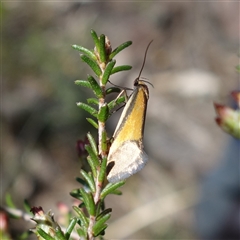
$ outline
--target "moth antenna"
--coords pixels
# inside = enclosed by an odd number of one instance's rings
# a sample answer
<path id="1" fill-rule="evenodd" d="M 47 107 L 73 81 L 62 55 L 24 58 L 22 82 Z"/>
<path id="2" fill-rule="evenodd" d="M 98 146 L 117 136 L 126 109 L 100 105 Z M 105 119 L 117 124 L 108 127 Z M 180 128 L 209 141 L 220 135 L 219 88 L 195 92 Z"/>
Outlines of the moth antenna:
<path id="1" fill-rule="evenodd" d="M 143 70 L 145 63 L 148 50 L 150 45 L 153 41 L 154 40 L 151 40 L 148 45 L 145 51 L 145 53 L 143 63 L 141 69 L 139 73 L 139 76 L 136 78 L 139 79 Z"/>
<path id="2" fill-rule="evenodd" d="M 121 89 L 128 90 L 134 91 L 132 90 L 134 89 L 126 87 L 122 87 L 118 85 L 114 84 L 109 80 L 107 81 L 112 85 Z"/>
<path id="3" fill-rule="evenodd" d="M 150 82 L 146 80 L 140 80 L 143 82 L 147 83 L 153 87 L 154 88 L 153 84 Z"/>

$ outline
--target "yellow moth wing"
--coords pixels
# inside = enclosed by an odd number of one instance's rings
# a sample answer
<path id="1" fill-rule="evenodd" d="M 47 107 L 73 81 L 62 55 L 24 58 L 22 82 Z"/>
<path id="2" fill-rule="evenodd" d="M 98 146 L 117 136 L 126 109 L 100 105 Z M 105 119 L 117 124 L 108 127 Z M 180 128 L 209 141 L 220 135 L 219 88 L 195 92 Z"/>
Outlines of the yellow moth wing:
<path id="1" fill-rule="evenodd" d="M 146 111 L 147 107 L 148 95 L 147 85 L 139 85 L 134 91 L 127 103 L 122 113 L 120 118 L 113 136 L 114 140 L 111 146 L 109 154 L 110 155 L 124 142 L 128 140 L 131 140 L 142 141 L 143 134 L 145 121 Z"/>
<path id="2" fill-rule="evenodd" d="M 148 159 L 147 155 L 143 150 L 143 146 L 142 141 L 144 128 L 148 97 L 148 87 L 144 84 L 139 84 L 134 90 L 123 111 L 113 136 L 114 139 L 109 152 L 108 159 L 108 163 L 113 162 L 114 164 L 107 177 L 110 182 L 114 182 L 122 180 L 139 171 L 143 168 Z"/>

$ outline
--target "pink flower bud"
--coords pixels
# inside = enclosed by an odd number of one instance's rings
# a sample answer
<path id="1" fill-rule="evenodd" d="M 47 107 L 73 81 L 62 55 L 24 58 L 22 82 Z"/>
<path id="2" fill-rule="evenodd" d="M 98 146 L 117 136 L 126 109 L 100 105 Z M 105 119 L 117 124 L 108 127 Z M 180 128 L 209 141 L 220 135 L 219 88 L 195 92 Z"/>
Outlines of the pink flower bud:
<path id="1" fill-rule="evenodd" d="M 218 125 L 226 132 L 237 138 L 240 138 L 240 112 L 239 110 L 235 110 L 226 106 L 215 103 L 215 105 L 214 103 L 215 109 L 218 115 L 219 116 L 215 119 Z"/>
<path id="2" fill-rule="evenodd" d="M 231 94 L 233 98 L 237 103 L 239 108 L 240 108 L 240 91 L 233 91 Z"/>

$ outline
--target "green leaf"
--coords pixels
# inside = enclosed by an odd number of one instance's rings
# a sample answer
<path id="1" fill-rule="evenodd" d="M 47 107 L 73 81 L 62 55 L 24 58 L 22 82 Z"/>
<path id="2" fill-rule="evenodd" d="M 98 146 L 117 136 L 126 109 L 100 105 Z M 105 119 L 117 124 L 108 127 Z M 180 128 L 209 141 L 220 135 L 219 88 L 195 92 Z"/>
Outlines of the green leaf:
<path id="1" fill-rule="evenodd" d="M 87 185 L 86 181 L 81 178 L 77 177 L 76 176 L 76 181 L 80 183 L 81 185 L 86 186 L 84 185 L 88 186 Z"/>
<path id="2" fill-rule="evenodd" d="M 30 239 L 30 236 L 33 232 L 32 233 L 30 229 L 29 231 L 26 231 L 22 233 L 19 235 L 18 236 L 18 240 L 21 240 Z M 9 239 L 11 238 L 7 239 L 9 238 L 5 239 L 3 237 L 3 240 L 10 240 L 13 238 Z"/>
<path id="3" fill-rule="evenodd" d="M 102 133 L 102 143 L 101 141 L 102 150 L 103 152 L 107 152 L 108 150 L 108 142 L 109 142 L 107 138 L 107 133 L 105 129 Z"/>
<path id="4" fill-rule="evenodd" d="M 26 212 L 30 213 L 31 211 L 31 206 L 29 202 L 25 199 L 24 202 L 24 208 Z"/>
<path id="5" fill-rule="evenodd" d="M 76 85 L 85 87 L 90 88 L 91 88 L 91 83 L 90 85 L 89 81 L 85 80 L 76 80 L 75 83 Z"/>
<path id="6" fill-rule="evenodd" d="M 82 185 L 86 192 L 90 192 L 91 189 L 90 188 L 89 184 L 84 180 L 82 178 L 76 177 L 76 181 L 80 183 Z"/>
<path id="7" fill-rule="evenodd" d="M 88 98 L 87 101 L 88 104 L 98 105 L 99 103 L 98 99 L 94 98 Z"/>
<path id="8" fill-rule="evenodd" d="M 132 66 L 128 65 L 120 65 L 122 66 L 118 66 L 112 69 L 111 74 L 111 75 L 121 71 L 126 71 L 132 69 Z"/>
<path id="9" fill-rule="evenodd" d="M 87 135 L 88 140 L 93 151 L 96 156 L 98 155 L 98 150 L 96 142 L 92 135 L 88 132 Z"/>
<path id="10" fill-rule="evenodd" d="M 38 227 L 37 232 L 43 239 L 48 240 L 57 240 L 55 239 L 48 234 L 43 230 L 40 228 L 39 229 Z"/>
<path id="11" fill-rule="evenodd" d="M 101 122 L 106 122 L 109 116 L 109 111 L 108 104 L 106 103 L 104 103 L 102 107 L 101 105 L 101 107 L 98 114 L 98 120 Z"/>
<path id="12" fill-rule="evenodd" d="M 65 236 L 60 227 L 61 226 L 57 226 L 55 229 L 56 237 L 55 235 L 55 240 L 66 240 Z"/>
<path id="13" fill-rule="evenodd" d="M 110 111 L 114 108 L 122 103 L 125 103 L 125 96 L 122 96 L 118 98 L 113 100 L 112 101 L 108 103 L 109 111 Z"/>
<path id="14" fill-rule="evenodd" d="M 81 52 L 88 56 L 90 58 L 94 60 L 97 60 L 97 58 L 94 53 L 90 50 L 81 46 L 76 45 L 72 45 L 72 48 Z"/>
<path id="15" fill-rule="evenodd" d="M 112 52 L 109 57 L 111 59 L 112 59 L 121 51 L 132 44 L 132 41 L 128 41 L 122 44 L 112 51 Z"/>
<path id="16" fill-rule="evenodd" d="M 89 154 L 95 166 L 98 167 L 100 165 L 98 156 L 97 155 L 90 145 L 85 145 L 85 148 Z"/>
<path id="17" fill-rule="evenodd" d="M 84 213 L 83 214 L 83 210 L 76 206 L 73 206 L 73 208 L 78 215 L 81 221 L 81 226 L 87 227 L 88 225 L 88 220 Z"/>
<path id="18" fill-rule="evenodd" d="M 113 183 L 108 183 L 102 191 L 101 194 L 101 199 L 103 199 L 109 194 L 110 194 L 118 188 L 125 184 L 125 181 L 119 181 L 121 182 Z"/>
<path id="19" fill-rule="evenodd" d="M 15 210 L 16 207 L 12 200 L 12 198 L 10 194 L 8 192 L 5 196 L 6 205 L 11 208 L 14 208 Z"/>
<path id="20" fill-rule="evenodd" d="M 88 80 L 91 86 L 94 93 L 98 98 L 102 98 L 103 97 L 103 93 L 101 88 L 98 83 L 93 77 L 89 75 L 88 78 Z"/>
<path id="21" fill-rule="evenodd" d="M 94 224 L 93 229 L 94 236 L 98 236 L 106 227 L 104 226 L 106 226 L 105 222 L 111 217 L 111 214 L 109 213 L 105 213 L 107 214 L 102 215 L 96 223 Z"/>
<path id="22" fill-rule="evenodd" d="M 105 208 L 104 201 L 101 200 L 97 202 L 96 207 L 96 216 L 100 215 L 100 212 L 105 210 Z"/>
<path id="23" fill-rule="evenodd" d="M 65 235 L 65 239 L 68 240 L 69 239 L 72 232 L 77 222 L 77 218 L 75 217 L 72 219 L 71 220 L 68 227 L 67 227 Z"/>
<path id="24" fill-rule="evenodd" d="M 93 116 L 97 118 L 98 114 L 97 115 L 97 110 L 87 104 L 80 102 L 79 103 L 78 101 L 77 106 L 83 109 L 89 113 Z"/>
<path id="25" fill-rule="evenodd" d="M 107 209 L 106 209 L 103 211 L 96 217 L 96 221 L 98 221 L 103 217 L 108 214 L 112 212 L 112 210 L 113 209 L 109 208 Z"/>
<path id="26" fill-rule="evenodd" d="M 71 196 L 82 201 L 83 199 L 81 193 L 80 194 L 80 189 L 74 189 L 76 190 L 72 190 L 70 193 Z"/>
<path id="27" fill-rule="evenodd" d="M 88 156 L 87 159 L 89 165 L 92 171 L 94 178 L 98 177 L 97 176 L 97 166 L 96 165 L 90 156 Z"/>
<path id="28" fill-rule="evenodd" d="M 107 157 L 104 157 L 101 163 L 101 166 L 99 174 L 99 182 L 104 182 L 106 174 L 107 159 Z"/>
<path id="29" fill-rule="evenodd" d="M 100 58 L 101 62 L 105 63 L 106 61 L 106 56 L 105 41 L 105 35 L 101 34 L 100 37 L 99 41 L 99 45 L 100 49 L 99 50 Z"/>
<path id="30" fill-rule="evenodd" d="M 85 231 L 81 228 L 78 228 L 77 230 L 78 236 L 79 234 L 80 239 L 87 239 L 87 231 Z"/>
<path id="31" fill-rule="evenodd" d="M 81 203 L 77 206 L 81 209 L 85 208 L 85 206 L 84 202 Z"/>
<path id="32" fill-rule="evenodd" d="M 100 46 L 99 39 L 96 32 L 93 30 L 91 30 L 91 34 L 97 50 L 99 52 L 100 47 L 99 44 Z"/>
<path id="33" fill-rule="evenodd" d="M 106 85 L 108 80 L 109 80 L 110 74 L 111 76 L 112 70 L 113 68 L 116 63 L 116 62 L 117 61 L 114 60 L 110 61 L 107 65 L 102 77 L 102 84 L 105 85 Z"/>
<path id="34" fill-rule="evenodd" d="M 107 227 L 109 225 L 105 224 L 103 225 L 102 225 L 98 228 L 96 228 L 92 227 L 94 228 L 93 233 L 95 237 L 99 236 L 101 234 L 102 235 L 104 231 Z"/>
<path id="35" fill-rule="evenodd" d="M 102 72 L 100 68 L 97 63 L 98 62 L 93 61 L 92 59 L 85 55 L 80 55 L 81 59 L 89 65 L 90 67 L 98 77 L 102 74 Z"/>
<path id="36" fill-rule="evenodd" d="M 112 216 L 110 215 L 112 214 L 108 213 L 104 215 L 97 221 L 96 222 L 93 227 L 93 230 L 94 236 L 98 236 L 105 228 L 103 230 L 103 226 L 105 226 L 106 221 Z"/>
<path id="37" fill-rule="evenodd" d="M 115 190 L 110 194 L 118 195 L 122 195 L 122 192 L 121 191 L 116 189 L 117 190 Z"/>
<path id="38" fill-rule="evenodd" d="M 88 185 L 91 190 L 91 192 L 95 192 L 96 191 L 95 186 L 95 185 L 94 181 L 92 177 L 87 174 L 89 173 L 85 172 L 82 168 L 80 171 L 82 175 L 88 184 Z"/>
<path id="39" fill-rule="evenodd" d="M 115 93 L 120 93 L 122 90 L 120 88 L 116 87 L 111 87 L 107 89 L 106 90 L 106 94 Z"/>
<path id="40" fill-rule="evenodd" d="M 84 189 L 80 189 L 81 195 L 82 193 L 83 200 L 87 209 L 88 213 L 92 216 L 95 216 L 96 211 L 94 210 L 96 210 L 95 205 L 92 194 L 90 193 L 85 192 Z"/>
<path id="41" fill-rule="evenodd" d="M 94 120 L 90 118 L 86 118 L 86 119 L 91 125 L 97 129 L 98 129 L 98 125 Z"/>

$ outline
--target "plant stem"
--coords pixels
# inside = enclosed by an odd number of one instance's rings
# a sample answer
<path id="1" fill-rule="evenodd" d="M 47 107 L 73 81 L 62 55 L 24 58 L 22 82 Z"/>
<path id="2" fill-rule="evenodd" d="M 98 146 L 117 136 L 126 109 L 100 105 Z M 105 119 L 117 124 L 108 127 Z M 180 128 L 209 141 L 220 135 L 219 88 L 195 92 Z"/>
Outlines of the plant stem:
<path id="1" fill-rule="evenodd" d="M 89 220 L 88 233 L 88 240 L 94 240 L 93 231 L 92 230 L 95 223 L 95 218 L 97 217 L 93 216 L 90 216 Z"/>
<path id="2" fill-rule="evenodd" d="M 101 158 L 106 157 L 106 152 L 102 150 L 103 134 L 104 131 L 105 133 L 105 122 L 98 120 L 98 151 Z M 95 206 L 100 200 L 100 197 L 103 183 L 99 181 L 99 177 L 100 167 L 99 170 L 97 173 L 97 178 L 95 181 L 95 188 L 96 190 L 93 197 L 94 197 Z M 105 70 L 106 66 L 105 64 L 99 64 L 102 71 L 102 75 L 99 78 L 100 86 L 102 90 L 103 94 L 103 98 L 99 98 L 99 111 L 105 103 L 105 85 L 102 84 L 102 77 Z M 94 230 L 92 230 L 96 220 L 96 216 L 92 216 L 92 214 L 89 219 L 88 234 L 88 239 L 90 240 L 94 240 L 93 231 Z"/>

